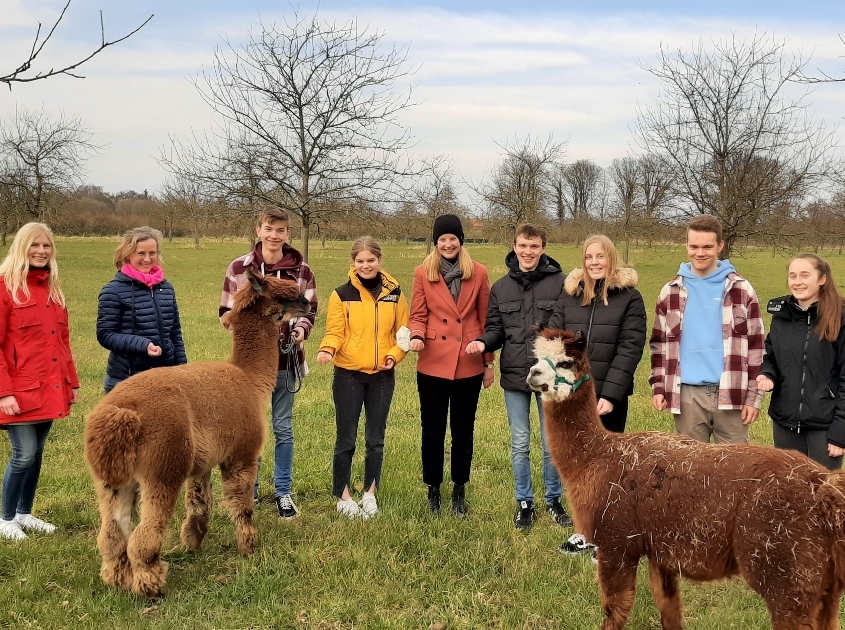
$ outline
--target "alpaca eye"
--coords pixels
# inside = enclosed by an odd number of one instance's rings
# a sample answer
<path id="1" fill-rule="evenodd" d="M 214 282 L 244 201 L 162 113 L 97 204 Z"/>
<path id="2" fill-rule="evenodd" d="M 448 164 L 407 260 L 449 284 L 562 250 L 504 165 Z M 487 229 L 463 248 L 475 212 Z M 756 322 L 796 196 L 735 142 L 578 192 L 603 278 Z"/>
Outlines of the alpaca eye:
<path id="1" fill-rule="evenodd" d="M 565 361 L 557 363 L 557 367 L 559 367 L 565 369 L 570 369 L 573 367 L 574 363 L 571 361 Z"/>

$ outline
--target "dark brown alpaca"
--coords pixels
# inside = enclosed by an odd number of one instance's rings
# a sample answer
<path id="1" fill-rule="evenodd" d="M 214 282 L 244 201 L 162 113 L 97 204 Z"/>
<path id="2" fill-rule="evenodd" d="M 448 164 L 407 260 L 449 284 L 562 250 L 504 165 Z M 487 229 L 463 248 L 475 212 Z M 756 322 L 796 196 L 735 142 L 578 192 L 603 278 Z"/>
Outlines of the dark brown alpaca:
<path id="1" fill-rule="evenodd" d="M 198 549 L 207 532 L 212 498 L 210 475 L 213 468 L 220 465 L 224 502 L 236 527 L 235 534 L 240 554 L 251 554 L 258 535 L 253 524 L 252 486 L 257 473 L 257 459 L 266 437 L 266 412 L 276 380 L 278 361 L 278 332 L 280 321 L 307 314 L 309 309 L 295 282 L 268 277 L 260 279 L 250 274 L 250 282 L 237 293 L 232 311 L 227 314 L 235 337 L 229 362 L 198 362 L 180 366 L 153 369 L 134 376 L 119 384 L 87 415 L 85 430 L 85 457 L 95 483 L 102 522 L 97 545 L 102 557 L 101 578 L 107 584 L 130 590 L 144 598 L 163 595 L 167 564 L 160 559 L 163 534 L 173 515 L 182 484 L 189 480 L 185 496 L 187 515 L 181 530 L 181 539 L 189 549 Z M 131 522 L 139 496 L 141 512 L 137 526 L 132 531 Z"/>
<path id="2" fill-rule="evenodd" d="M 543 394 L 548 445 L 567 489 L 576 528 L 597 546 L 598 573 L 604 617 L 602 630 L 619 630 L 625 626 L 634 602 L 637 565 L 642 555 L 648 557 L 651 589 L 665 629 L 681 629 L 680 575 L 695 581 L 709 581 L 739 574 L 766 601 L 774 630 L 832 630 L 838 628 L 839 601 L 845 586 L 845 480 L 840 472 L 830 473 L 803 455 L 762 446 L 742 445 L 710 445 L 663 433 L 612 434 L 604 430 L 598 419 L 593 381 L 583 379 L 590 371 L 580 334 L 544 329 L 534 345 L 538 363 L 529 371 L 528 384 Z"/>

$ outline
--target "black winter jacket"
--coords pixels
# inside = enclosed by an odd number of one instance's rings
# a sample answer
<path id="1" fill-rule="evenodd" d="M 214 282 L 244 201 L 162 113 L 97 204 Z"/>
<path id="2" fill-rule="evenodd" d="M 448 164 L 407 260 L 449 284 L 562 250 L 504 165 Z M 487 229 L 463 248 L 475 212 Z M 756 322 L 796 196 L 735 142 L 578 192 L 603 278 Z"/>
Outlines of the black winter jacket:
<path id="1" fill-rule="evenodd" d="M 485 343 L 486 351 L 492 352 L 501 348 L 500 362 L 501 386 L 504 390 L 531 392 L 526 382 L 529 369 L 536 363 L 532 345 L 536 334 L 533 328 L 536 324 L 547 325 L 562 290 L 564 277 L 559 264 L 553 259 L 543 254 L 536 269 L 530 272 L 521 272 L 515 252 L 511 251 L 506 257 L 505 263 L 509 270 L 508 274 L 495 282 L 491 288 L 484 334 L 478 339 Z"/>
<path id="2" fill-rule="evenodd" d="M 110 351 L 106 374 L 121 381 L 134 374 L 156 367 L 177 365 L 187 363 L 174 287 L 166 280 L 150 288 L 119 271 L 101 290 L 98 298 L 97 337 L 99 344 Z M 148 355 L 147 348 L 151 341 L 162 348 L 161 356 L 153 357 Z"/>
<path id="3" fill-rule="evenodd" d="M 608 305 L 595 297 L 587 307 L 582 305 L 584 270 L 575 268 L 567 277 L 562 293 L 548 327 L 575 332 L 581 330 L 586 334 L 588 355 L 597 398 L 604 398 L 615 404 L 633 393 L 635 372 L 642 356 L 646 340 L 646 313 L 642 296 L 636 288 L 639 276 L 632 268 L 620 268 L 608 289 Z M 602 284 L 597 283 L 597 291 Z"/>
<path id="4" fill-rule="evenodd" d="M 774 386 L 768 412 L 773 421 L 792 430 L 808 429 L 828 431 L 828 442 L 845 448 L 845 326 L 842 326 L 835 342 L 821 340 L 815 331 L 817 319 L 816 304 L 803 311 L 791 295 L 770 300 L 767 309 L 772 316 L 771 326 L 765 342 L 766 351 L 760 373 L 772 379 Z M 843 324 L 845 320 L 845 309 L 843 309 Z"/>

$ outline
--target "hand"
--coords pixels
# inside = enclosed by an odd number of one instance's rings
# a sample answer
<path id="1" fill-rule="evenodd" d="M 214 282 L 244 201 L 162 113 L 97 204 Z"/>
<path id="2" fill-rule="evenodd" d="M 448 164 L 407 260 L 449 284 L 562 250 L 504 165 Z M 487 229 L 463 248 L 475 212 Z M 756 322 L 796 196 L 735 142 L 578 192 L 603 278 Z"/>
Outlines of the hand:
<path id="1" fill-rule="evenodd" d="M 425 346 L 424 342 L 419 339 L 411 339 L 409 346 L 411 351 L 418 352 L 423 350 Z"/>
<path id="2" fill-rule="evenodd" d="M 668 405 L 663 394 L 655 394 L 652 399 L 652 404 L 655 409 L 659 411 L 663 411 L 667 409 Z"/>
<path id="3" fill-rule="evenodd" d="M 79 388 L 72 388 L 71 401 L 69 403 L 74 404 L 78 402 L 78 394 Z"/>
<path id="4" fill-rule="evenodd" d="M 466 353 L 470 354 L 475 355 L 483 353 L 487 345 L 481 341 L 477 340 L 469 343 L 466 348 Z"/>
<path id="5" fill-rule="evenodd" d="M 749 425 L 755 421 L 758 417 L 759 413 L 759 409 L 752 406 L 747 405 L 743 405 L 741 413 L 742 423 L 744 425 Z"/>
<path id="6" fill-rule="evenodd" d="M 387 371 L 391 369 L 395 366 L 395 361 L 393 357 L 387 356 L 383 364 L 378 365 L 377 368 L 380 371 Z"/>
<path id="7" fill-rule="evenodd" d="M 828 443 L 828 455 L 831 457 L 837 457 L 842 456 L 845 451 L 843 448 L 830 443 Z"/>
<path id="8" fill-rule="evenodd" d="M 290 336 L 295 343 L 300 343 L 304 338 L 304 330 L 300 327 L 295 327 L 289 332 Z"/>
<path id="9" fill-rule="evenodd" d="M 321 350 L 317 355 L 317 362 L 322 365 L 328 364 L 333 361 L 333 356 L 330 352 Z"/>
<path id="10" fill-rule="evenodd" d="M 485 367 L 483 375 L 483 380 L 482 382 L 485 389 L 490 387 L 494 381 L 495 375 L 493 368 L 489 368 Z"/>
<path id="11" fill-rule="evenodd" d="M 605 415 L 613 411 L 614 406 L 611 402 L 603 398 L 599 398 L 597 405 L 597 410 L 599 415 Z"/>
<path id="12" fill-rule="evenodd" d="M 773 390 L 774 382 L 766 375 L 761 374 L 756 377 L 756 381 L 758 390 L 765 392 L 769 392 Z"/>
<path id="13" fill-rule="evenodd" d="M 154 344 L 154 343 L 150 342 L 147 348 L 147 352 L 149 356 L 154 357 L 160 356 L 162 352 L 161 347 Z"/>
<path id="14" fill-rule="evenodd" d="M 17 415 L 21 412 L 18 404 L 14 395 L 8 395 L 0 398 L 0 410 L 7 415 L 12 416 Z"/>

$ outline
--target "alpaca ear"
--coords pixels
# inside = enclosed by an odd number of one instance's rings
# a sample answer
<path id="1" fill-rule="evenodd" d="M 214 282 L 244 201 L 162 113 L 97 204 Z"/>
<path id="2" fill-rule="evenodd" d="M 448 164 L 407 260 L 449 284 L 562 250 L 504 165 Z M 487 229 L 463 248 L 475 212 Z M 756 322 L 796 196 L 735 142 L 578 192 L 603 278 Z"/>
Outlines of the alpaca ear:
<path id="1" fill-rule="evenodd" d="M 258 295 L 262 295 L 266 292 L 267 286 L 265 281 L 254 274 L 251 270 L 247 269 L 245 275 L 248 280 L 249 281 L 253 291 Z"/>

